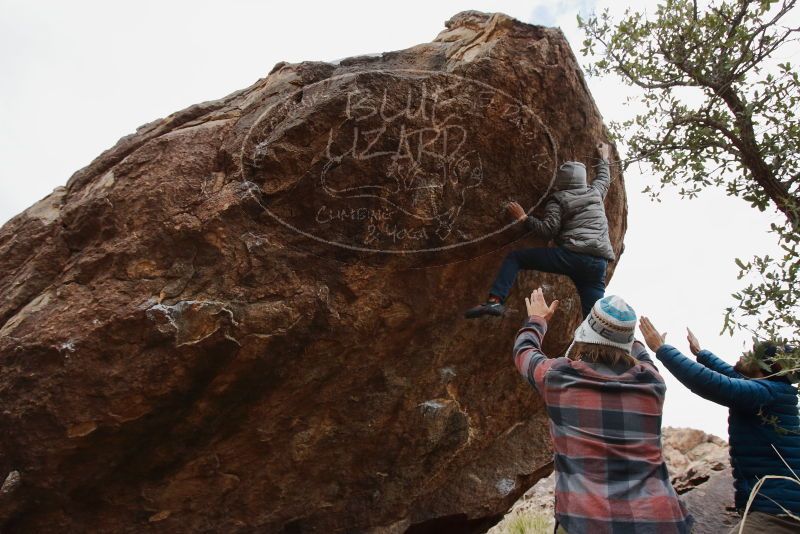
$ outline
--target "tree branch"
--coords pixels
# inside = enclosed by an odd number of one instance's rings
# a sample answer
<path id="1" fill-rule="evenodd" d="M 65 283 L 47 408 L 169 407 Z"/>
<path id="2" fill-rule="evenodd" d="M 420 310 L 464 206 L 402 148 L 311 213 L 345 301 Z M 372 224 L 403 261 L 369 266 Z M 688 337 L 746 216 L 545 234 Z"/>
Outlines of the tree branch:
<path id="1" fill-rule="evenodd" d="M 597 39 L 605 48 L 607 55 L 610 56 L 616 65 L 616 69 L 624 75 L 629 81 L 642 88 L 651 90 L 660 89 L 665 89 L 687 85 L 681 77 L 677 77 L 665 82 L 658 82 L 656 83 L 643 81 L 625 66 L 626 63 L 623 58 L 615 53 L 609 43 L 604 40 L 595 33 L 590 34 Z"/>

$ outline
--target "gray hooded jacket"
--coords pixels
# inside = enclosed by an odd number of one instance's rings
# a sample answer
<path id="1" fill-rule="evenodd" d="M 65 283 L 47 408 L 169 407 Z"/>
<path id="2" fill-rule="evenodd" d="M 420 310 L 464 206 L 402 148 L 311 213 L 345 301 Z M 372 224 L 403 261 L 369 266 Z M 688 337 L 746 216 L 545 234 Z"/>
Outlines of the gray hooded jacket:
<path id="1" fill-rule="evenodd" d="M 548 239 L 553 239 L 558 245 L 575 252 L 604 258 L 614 262 L 615 256 L 610 242 L 608 225 L 603 202 L 610 184 L 610 177 L 608 163 L 603 159 L 596 167 L 596 177 L 588 187 L 585 166 L 578 162 L 566 162 L 558 169 L 554 191 L 546 204 L 544 217 L 540 219 L 532 216 L 527 217 L 526 225 L 535 235 Z"/>

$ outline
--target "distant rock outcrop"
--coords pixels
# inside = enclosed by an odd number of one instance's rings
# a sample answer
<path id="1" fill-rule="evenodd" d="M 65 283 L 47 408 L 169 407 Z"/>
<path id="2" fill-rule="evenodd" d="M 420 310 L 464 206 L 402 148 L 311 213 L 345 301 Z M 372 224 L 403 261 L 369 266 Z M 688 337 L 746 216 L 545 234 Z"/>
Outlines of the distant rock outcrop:
<path id="1" fill-rule="evenodd" d="M 665 427 L 663 437 L 664 454 L 672 477 L 672 483 L 695 519 L 693 534 L 712 534 L 725 533 L 738 523 L 739 517 L 733 509 L 734 499 L 734 492 L 728 444 L 722 438 L 694 429 Z"/>
<path id="2" fill-rule="evenodd" d="M 719 437 L 694 429 L 665 427 L 663 431 L 662 443 L 664 456 L 672 478 L 673 485 L 679 494 L 686 492 L 705 482 L 716 473 L 724 470 L 730 466 L 729 452 L 727 443 Z"/>
<path id="3" fill-rule="evenodd" d="M 220 100 L 199 104 L 139 128 L 71 177 L 68 183 L 0 228 L 0 476 L 6 481 L 0 494 L 0 518 L 3 532 L 470 532 L 492 523 L 548 468 L 552 452 L 540 401 L 512 367 L 509 349 L 522 317 L 522 293 L 538 284 L 563 304 L 548 333 L 547 350 L 564 349 L 581 315 L 572 283 L 565 277 L 527 272 L 509 301 L 513 311 L 504 319 L 467 322 L 461 312 L 482 297 L 503 255 L 510 247 L 544 245 L 507 220 L 502 204 L 511 198 L 540 211 L 560 161 L 576 158 L 589 164 L 605 128 L 562 32 L 524 24 L 503 15 L 466 12 L 453 17 L 435 41 L 399 51 L 326 63 L 278 64 L 267 77 Z M 615 252 L 620 253 L 626 226 L 626 201 L 620 169 L 615 166 L 606 205 Z"/>

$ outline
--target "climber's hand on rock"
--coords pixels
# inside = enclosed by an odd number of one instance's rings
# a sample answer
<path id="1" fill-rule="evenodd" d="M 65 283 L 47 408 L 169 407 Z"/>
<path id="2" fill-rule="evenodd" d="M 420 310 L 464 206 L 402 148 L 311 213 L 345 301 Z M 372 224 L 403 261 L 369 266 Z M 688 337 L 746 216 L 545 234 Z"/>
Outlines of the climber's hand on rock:
<path id="1" fill-rule="evenodd" d="M 648 347 L 655 353 L 659 348 L 665 344 L 666 333 L 662 334 L 659 334 L 657 329 L 653 325 L 648 318 L 643 316 L 640 322 L 640 330 Z"/>
<path id="2" fill-rule="evenodd" d="M 516 202 L 512 201 L 507 205 L 507 209 L 510 215 L 516 220 L 524 220 L 527 216 L 524 210 L 520 204 Z"/>
<path id="3" fill-rule="evenodd" d="M 687 334 L 688 332 L 687 339 L 691 351 L 696 357 L 702 349 L 701 348 L 698 340 L 691 330 L 687 326 Z"/>
<path id="4" fill-rule="evenodd" d="M 603 160 L 609 161 L 610 153 L 610 148 L 608 144 L 603 142 L 599 142 L 597 146 L 598 153 Z"/>
<path id="5" fill-rule="evenodd" d="M 541 317 L 548 321 L 550 320 L 558 307 L 559 301 L 555 300 L 548 306 L 544 297 L 542 289 L 538 288 L 531 293 L 530 297 L 525 299 L 528 316 L 536 316 Z"/>

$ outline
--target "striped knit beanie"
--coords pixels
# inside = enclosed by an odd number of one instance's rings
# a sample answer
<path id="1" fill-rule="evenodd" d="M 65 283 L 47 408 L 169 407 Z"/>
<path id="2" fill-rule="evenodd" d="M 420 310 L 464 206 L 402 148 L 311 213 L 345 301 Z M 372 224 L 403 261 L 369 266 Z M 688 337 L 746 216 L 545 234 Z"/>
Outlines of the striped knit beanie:
<path id="1" fill-rule="evenodd" d="M 637 319 L 635 311 L 620 297 L 611 295 L 597 301 L 589 314 L 576 330 L 573 343 L 578 342 L 612 346 L 620 348 L 630 353 L 634 339 L 635 328 Z"/>

